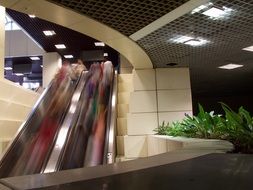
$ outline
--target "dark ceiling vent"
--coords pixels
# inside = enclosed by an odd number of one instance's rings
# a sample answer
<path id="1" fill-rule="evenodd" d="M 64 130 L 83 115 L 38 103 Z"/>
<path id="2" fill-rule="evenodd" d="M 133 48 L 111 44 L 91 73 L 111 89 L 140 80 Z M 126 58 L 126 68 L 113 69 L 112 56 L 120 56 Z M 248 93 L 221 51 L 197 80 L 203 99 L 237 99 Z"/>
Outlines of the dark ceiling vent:
<path id="1" fill-rule="evenodd" d="M 170 66 L 175 66 L 179 64 L 175 63 L 168 63 L 165 65 Z"/>

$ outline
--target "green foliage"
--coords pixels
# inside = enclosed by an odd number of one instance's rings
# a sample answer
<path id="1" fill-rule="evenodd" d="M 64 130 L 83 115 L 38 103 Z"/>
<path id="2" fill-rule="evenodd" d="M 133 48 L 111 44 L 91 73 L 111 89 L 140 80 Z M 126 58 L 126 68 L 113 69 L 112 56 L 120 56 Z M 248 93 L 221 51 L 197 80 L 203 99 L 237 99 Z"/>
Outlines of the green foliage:
<path id="1" fill-rule="evenodd" d="M 169 135 L 167 132 L 167 131 L 169 127 L 169 123 L 166 124 L 166 126 L 164 120 L 161 125 L 159 127 L 154 130 L 157 134 L 162 135 Z"/>
<path id="2" fill-rule="evenodd" d="M 242 107 L 239 108 L 238 113 L 235 112 L 225 104 L 221 103 L 222 107 L 225 112 L 225 116 L 226 120 L 225 124 L 226 126 L 222 129 L 225 131 L 223 132 L 227 134 L 227 140 L 228 140 L 234 144 L 236 152 L 253 153 L 253 118 L 248 111 L 247 111 Z"/>
<path id="3" fill-rule="evenodd" d="M 235 112 L 225 104 L 221 102 L 221 105 L 225 113 L 225 116 L 217 115 L 213 112 L 207 113 L 200 104 L 198 105 L 199 111 L 198 116 L 191 116 L 187 115 L 181 122 L 174 122 L 171 124 L 163 122 L 155 131 L 160 135 L 179 136 L 198 138 L 215 139 L 220 139 L 227 140 L 234 144 L 235 152 L 253 153 L 253 118 L 248 111 L 247 111 L 242 107 L 239 108 L 238 113 Z"/>

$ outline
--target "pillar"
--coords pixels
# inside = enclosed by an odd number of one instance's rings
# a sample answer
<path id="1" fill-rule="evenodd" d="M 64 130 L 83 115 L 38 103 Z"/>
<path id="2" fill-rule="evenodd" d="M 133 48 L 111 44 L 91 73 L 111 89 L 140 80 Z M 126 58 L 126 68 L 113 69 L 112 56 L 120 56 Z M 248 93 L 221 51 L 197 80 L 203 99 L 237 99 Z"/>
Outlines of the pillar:
<path id="1" fill-rule="evenodd" d="M 189 68 L 160 68 L 156 69 L 144 69 L 134 70 L 133 75 L 133 81 L 134 91 L 130 93 L 129 112 L 127 116 L 127 136 L 124 136 L 124 142 L 125 158 L 133 158 L 149 156 L 159 153 L 166 152 L 166 147 L 163 142 L 155 144 L 154 139 L 146 138 L 155 133 L 155 129 L 164 121 L 165 123 L 180 120 L 187 114 L 192 115 L 192 104 L 190 80 Z"/>
<path id="2" fill-rule="evenodd" d="M 120 55 L 120 74 L 123 74 L 132 73 L 133 67 L 129 61 L 121 54 Z"/>
<path id="3" fill-rule="evenodd" d="M 61 61 L 62 63 L 61 57 L 58 53 L 54 52 L 49 52 L 51 53 L 44 53 L 43 56 L 43 87 L 47 87 L 51 81 L 54 77 L 57 71 L 61 66 Z"/>
<path id="4" fill-rule="evenodd" d="M 5 48 L 5 8 L 1 6 L 0 7 L 0 79 L 3 79 L 4 77 L 4 64 Z"/>

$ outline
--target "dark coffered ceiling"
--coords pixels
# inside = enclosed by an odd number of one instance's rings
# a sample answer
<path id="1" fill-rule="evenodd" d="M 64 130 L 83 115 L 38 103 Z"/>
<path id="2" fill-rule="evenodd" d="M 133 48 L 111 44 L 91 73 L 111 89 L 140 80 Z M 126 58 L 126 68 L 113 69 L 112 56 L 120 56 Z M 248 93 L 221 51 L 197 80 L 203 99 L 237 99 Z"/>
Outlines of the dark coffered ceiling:
<path id="1" fill-rule="evenodd" d="M 128 36 L 132 34 L 164 15 L 188 1 L 188 0 L 134 0 L 50 0 L 50 1 L 69 8 L 93 18 L 115 29 Z"/>
<path id="2" fill-rule="evenodd" d="M 165 67 L 167 63 L 173 62 L 177 62 L 180 66 L 195 65 L 199 63 L 208 65 L 212 63 L 217 65 L 221 64 L 213 60 L 219 59 L 225 61 L 232 61 L 239 62 L 246 59 L 252 58 L 249 53 L 242 51 L 242 48 L 249 46 L 253 44 L 253 37 L 252 33 L 253 27 L 253 1 L 231 0 L 213 0 L 213 5 L 220 7 L 227 6 L 235 11 L 227 18 L 214 20 L 209 17 L 199 13 L 192 14 L 190 13 L 179 18 L 138 41 L 139 44 L 147 51 L 156 67 Z M 189 35 L 209 41 L 206 45 L 194 47 L 181 43 L 176 43 L 171 40 L 177 35 L 181 35 L 185 36 Z M 242 55 L 240 59 L 230 60 L 229 57 L 240 52 Z"/>
<path id="3" fill-rule="evenodd" d="M 253 53 L 244 51 L 243 52 L 242 48 L 253 45 L 253 0 L 209 0 L 216 7 L 222 7 L 224 6 L 233 10 L 232 14 L 227 18 L 214 20 L 200 12 L 193 14 L 190 13 L 182 16 L 170 23 L 137 41 L 140 46 L 143 47 L 152 60 L 154 67 L 169 67 L 176 63 L 178 67 L 190 67 L 192 88 L 194 93 L 236 93 L 233 91 L 252 91 L 253 77 Z M 178 1 L 173 0 L 157 1 L 152 0 L 146 1 L 123 0 L 119 1 L 105 0 L 87 0 L 83 1 L 77 0 L 51 0 L 51 2 L 64 6 L 100 21 L 120 31 L 126 35 L 130 35 L 186 2 L 186 0 Z M 175 43 L 170 40 L 178 35 L 190 35 L 198 38 L 202 38 L 209 41 L 206 45 L 194 47 L 181 43 Z M 221 70 L 216 67 L 229 63 L 241 64 L 245 67 L 233 70 Z"/>
<path id="4" fill-rule="evenodd" d="M 213 0 L 212 2 L 214 6 L 219 7 L 224 7 L 224 6 L 233 10 L 227 18 L 213 20 L 208 16 L 198 13 L 192 14 L 190 13 L 178 18 L 165 26 L 137 41 L 139 45 L 143 47 L 150 57 L 155 67 L 167 67 L 167 64 L 172 63 L 177 63 L 179 67 L 189 66 L 191 70 L 192 87 L 194 92 L 227 92 L 251 90 L 253 82 L 253 53 L 241 49 L 253 45 L 253 0 Z M 172 40 L 176 35 L 191 36 L 204 39 L 208 41 L 205 45 L 193 47 L 183 43 L 176 43 Z M 245 66 L 234 70 L 223 70 L 216 68 L 229 63 L 241 64 Z"/>

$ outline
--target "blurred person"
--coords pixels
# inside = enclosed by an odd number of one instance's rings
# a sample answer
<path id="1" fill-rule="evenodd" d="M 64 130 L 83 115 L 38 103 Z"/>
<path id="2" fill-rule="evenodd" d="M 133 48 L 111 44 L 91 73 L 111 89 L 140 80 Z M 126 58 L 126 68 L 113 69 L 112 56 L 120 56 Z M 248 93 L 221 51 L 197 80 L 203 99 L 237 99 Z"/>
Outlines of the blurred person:
<path id="1" fill-rule="evenodd" d="M 69 100 L 74 89 L 72 83 L 71 75 L 72 71 L 68 62 L 64 62 L 62 67 L 59 70 L 55 76 L 52 83 L 53 95 L 45 110 L 45 116 L 42 121 L 38 130 L 34 136 L 30 139 L 28 139 L 28 143 L 20 158 L 16 163 L 13 168 L 11 172 L 11 176 L 28 174 L 39 173 L 41 169 L 47 155 L 56 133 L 59 127 L 63 116 L 68 105 L 68 100 Z"/>
<path id="2" fill-rule="evenodd" d="M 103 163 L 103 159 L 104 147 L 106 128 L 107 121 L 108 107 L 109 100 L 110 94 L 113 78 L 113 66 L 111 62 L 107 61 L 103 63 L 100 66 L 102 70 L 102 77 L 99 84 L 98 89 L 98 96 L 96 100 L 97 103 L 96 108 L 96 113 L 95 115 L 91 133 L 89 137 L 87 149 L 85 157 L 84 164 L 86 166 L 95 166 Z"/>
<path id="3" fill-rule="evenodd" d="M 82 60 L 80 59 L 78 59 L 76 63 L 72 63 L 71 66 L 76 79 L 81 75 L 82 71 L 87 71 L 87 69 Z"/>
<path id="4" fill-rule="evenodd" d="M 101 80 L 102 72 L 100 64 L 92 64 L 89 71 L 87 75 L 87 81 L 85 85 L 85 89 L 82 93 L 80 99 L 83 100 L 79 103 L 81 104 L 79 111 L 79 115 L 76 123 L 71 134 L 71 143 L 67 145 L 67 149 L 68 155 L 64 158 L 62 169 L 78 168 L 83 166 L 83 162 L 85 155 L 86 150 L 89 136 L 91 132 L 96 117 L 97 109 L 98 85 Z"/>

